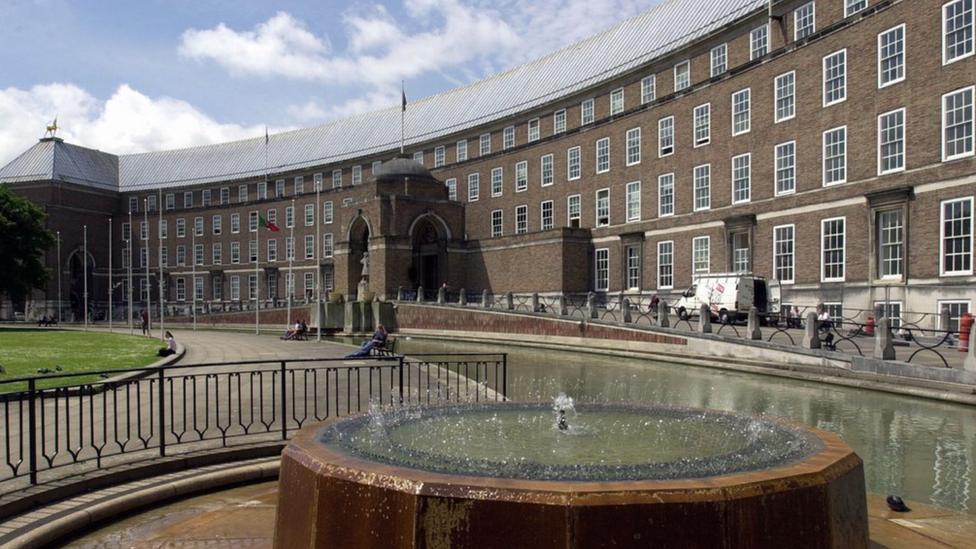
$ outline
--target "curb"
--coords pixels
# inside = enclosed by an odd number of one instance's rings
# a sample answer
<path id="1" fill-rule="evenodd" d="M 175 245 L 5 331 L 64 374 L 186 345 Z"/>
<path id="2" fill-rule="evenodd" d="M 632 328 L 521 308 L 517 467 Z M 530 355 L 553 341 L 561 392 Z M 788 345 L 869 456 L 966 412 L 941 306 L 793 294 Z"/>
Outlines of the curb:
<path id="1" fill-rule="evenodd" d="M 244 463 L 221 464 L 181 471 L 170 475 L 150 477 L 146 483 L 131 483 L 137 486 L 121 485 L 107 493 L 91 492 L 26 514 L 16 518 L 17 527 L 0 538 L 0 549 L 39 549 L 76 532 L 117 518 L 121 515 L 177 499 L 216 489 L 249 484 L 276 479 L 279 471 L 280 456 L 253 459 Z"/>

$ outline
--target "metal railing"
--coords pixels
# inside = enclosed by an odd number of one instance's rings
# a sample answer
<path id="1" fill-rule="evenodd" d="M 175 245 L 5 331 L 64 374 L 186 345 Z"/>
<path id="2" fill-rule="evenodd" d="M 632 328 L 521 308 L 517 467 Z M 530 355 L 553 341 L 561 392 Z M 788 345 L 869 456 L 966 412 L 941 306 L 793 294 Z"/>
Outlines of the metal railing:
<path id="1" fill-rule="evenodd" d="M 465 401 L 504 400 L 506 396 L 507 354 L 449 354 L 382 357 L 371 357 L 350 365 L 348 359 L 297 359 L 281 361 L 250 361 L 64 374 L 0 381 L 0 389 L 26 381 L 27 390 L 0 393 L 0 424 L 4 437 L 0 467 L 0 497 L 25 486 L 109 466 L 208 448 L 283 440 L 309 422 L 367 411 L 371 403 L 396 406 Z M 54 388 L 39 387 L 39 380 L 80 378 L 94 373 L 117 377 Z"/>

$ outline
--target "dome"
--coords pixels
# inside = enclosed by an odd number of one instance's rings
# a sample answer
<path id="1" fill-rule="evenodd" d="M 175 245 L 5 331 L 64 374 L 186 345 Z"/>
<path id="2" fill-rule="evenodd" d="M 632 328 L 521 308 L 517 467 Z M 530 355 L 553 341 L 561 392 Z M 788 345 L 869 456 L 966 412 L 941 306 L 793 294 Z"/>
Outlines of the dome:
<path id="1" fill-rule="evenodd" d="M 398 155 L 392 159 L 383 163 L 371 178 L 378 181 L 398 180 L 407 178 L 417 181 L 439 182 L 436 178 L 422 165 L 405 155 Z"/>

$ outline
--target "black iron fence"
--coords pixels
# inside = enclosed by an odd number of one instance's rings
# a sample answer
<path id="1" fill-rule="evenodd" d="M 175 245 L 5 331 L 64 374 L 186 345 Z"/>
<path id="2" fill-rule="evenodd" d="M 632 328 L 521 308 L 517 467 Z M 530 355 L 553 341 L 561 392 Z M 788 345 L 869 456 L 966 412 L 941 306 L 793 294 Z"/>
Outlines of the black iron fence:
<path id="1" fill-rule="evenodd" d="M 456 354 L 374 357 L 353 362 L 346 359 L 305 359 L 204 364 L 96 372 L 114 377 L 95 382 L 61 383 L 55 388 L 40 388 L 38 379 L 62 378 L 59 382 L 93 374 L 89 372 L 0 381 L 0 391 L 26 381 L 27 390 L 0 393 L 0 425 L 4 432 L 0 476 L 0 496 L 25 486 L 109 466 L 208 448 L 286 439 L 307 423 L 344 415 L 365 412 L 372 405 L 414 405 L 444 402 L 468 402 L 506 399 L 507 354 Z"/>

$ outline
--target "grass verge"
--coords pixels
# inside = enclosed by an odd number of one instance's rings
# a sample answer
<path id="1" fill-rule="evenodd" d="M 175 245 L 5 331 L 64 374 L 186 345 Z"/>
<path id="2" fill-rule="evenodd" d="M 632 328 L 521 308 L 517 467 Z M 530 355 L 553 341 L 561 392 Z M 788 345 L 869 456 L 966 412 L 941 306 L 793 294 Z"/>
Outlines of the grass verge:
<path id="1" fill-rule="evenodd" d="M 42 378 L 37 387 L 58 387 L 98 381 L 102 379 L 99 375 L 65 378 L 58 378 L 56 374 L 88 372 L 141 367 L 155 362 L 158 358 L 156 354 L 162 344 L 156 339 L 118 334 L 95 332 L 63 331 L 54 329 L 26 329 L 0 328 L 0 366 L 4 366 L 0 378 L 0 392 L 20 391 L 27 389 L 27 383 L 1 383 L 5 380 L 31 376 Z M 45 369 L 52 371 L 47 374 L 39 373 Z M 62 371 L 56 371 L 60 365 Z"/>

